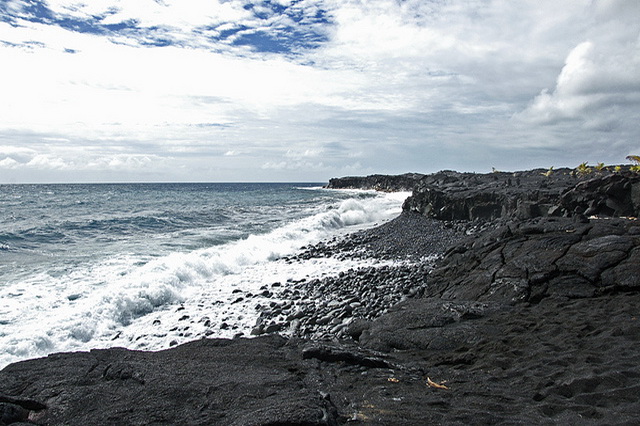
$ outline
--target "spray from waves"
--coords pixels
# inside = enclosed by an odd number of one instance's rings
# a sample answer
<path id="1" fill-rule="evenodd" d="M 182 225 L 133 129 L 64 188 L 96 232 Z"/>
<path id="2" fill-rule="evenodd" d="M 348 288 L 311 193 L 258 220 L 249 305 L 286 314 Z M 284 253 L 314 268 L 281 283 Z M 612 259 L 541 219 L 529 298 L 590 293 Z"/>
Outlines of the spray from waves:
<path id="1" fill-rule="evenodd" d="M 407 193 L 376 194 L 364 197 L 354 192 L 354 197 L 329 206 L 324 210 L 294 221 L 264 234 L 257 234 L 218 246 L 182 253 L 177 252 L 161 257 L 121 254 L 95 264 L 54 277 L 41 273 L 2 289 L 0 308 L 0 327 L 0 367 L 17 360 L 45 355 L 56 351 L 79 350 L 116 345 L 131 347 L 131 341 L 149 339 L 149 320 L 169 322 L 164 318 L 178 306 L 196 306 L 211 317 L 216 315 L 214 305 L 222 303 L 225 315 L 234 310 L 247 308 L 228 306 L 233 290 L 237 288 L 258 290 L 265 280 L 281 274 L 297 274 L 274 260 L 292 254 L 302 247 L 341 233 L 383 222 L 397 216 Z M 311 262 L 298 270 L 310 276 L 322 269 L 342 267 Z M 160 339 L 147 347 L 157 349 L 168 343 Z"/>

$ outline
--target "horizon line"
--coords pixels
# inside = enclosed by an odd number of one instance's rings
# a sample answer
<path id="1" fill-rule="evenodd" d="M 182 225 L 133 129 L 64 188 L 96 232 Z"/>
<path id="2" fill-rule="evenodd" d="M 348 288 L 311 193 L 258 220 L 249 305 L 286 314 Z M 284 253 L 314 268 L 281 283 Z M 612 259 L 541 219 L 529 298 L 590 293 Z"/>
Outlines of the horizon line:
<path id="1" fill-rule="evenodd" d="M 0 185 L 83 185 L 97 185 L 140 184 L 317 184 L 328 183 L 328 181 L 263 181 L 113 181 L 77 182 L 70 181 L 66 182 L 0 182 Z"/>

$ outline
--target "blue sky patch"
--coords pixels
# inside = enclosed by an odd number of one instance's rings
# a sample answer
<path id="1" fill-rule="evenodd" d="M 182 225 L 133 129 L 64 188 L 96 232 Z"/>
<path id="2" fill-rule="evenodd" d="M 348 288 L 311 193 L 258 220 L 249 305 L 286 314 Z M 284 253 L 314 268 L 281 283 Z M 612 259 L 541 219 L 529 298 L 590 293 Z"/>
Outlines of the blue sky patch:
<path id="1" fill-rule="evenodd" d="M 243 34 L 234 41 L 234 45 L 249 45 L 259 52 L 278 53 L 295 53 L 296 50 L 313 48 L 317 47 L 320 43 L 327 40 L 325 36 L 318 34 L 301 32 L 292 29 L 288 29 L 284 31 L 272 32 L 260 31 Z"/>
<path id="2" fill-rule="evenodd" d="M 251 10 L 257 19 L 264 21 L 266 28 L 261 28 L 253 32 L 243 32 L 250 29 L 245 26 L 222 31 L 219 38 L 231 37 L 238 33 L 242 33 L 233 40 L 233 44 L 253 47 L 257 52 L 280 53 L 284 54 L 295 53 L 301 50 L 312 49 L 316 48 L 324 42 L 328 41 L 325 26 L 331 23 L 327 12 L 321 9 L 315 10 L 313 15 L 306 14 L 305 10 L 296 6 L 298 2 L 294 2 L 288 7 L 267 0 L 257 4 L 251 3 L 244 6 L 245 10 Z M 294 22 L 296 26 L 283 26 L 271 18 L 275 16 L 283 16 Z M 264 9 L 268 9 L 270 13 L 265 12 Z"/>
<path id="3" fill-rule="evenodd" d="M 259 2 L 248 3 L 243 6 L 245 10 L 251 11 L 255 19 L 247 23 L 226 22 L 216 26 L 225 28 L 217 36 L 208 38 L 214 43 L 219 42 L 234 46 L 248 46 L 257 52 L 284 54 L 295 54 L 305 50 L 316 48 L 328 40 L 325 27 L 331 23 L 327 12 L 319 8 L 308 10 L 300 6 L 295 2 L 288 6 L 266 0 Z M 88 15 L 84 18 L 52 11 L 44 0 L 25 0 L 21 11 L 12 11 L 5 5 L 0 5 L 0 19 L 13 25 L 18 25 L 19 20 L 48 25 L 54 25 L 73 32 L 100 35 L 118 35 L 137 40 L 140 45 L 162 47 L 182 44 L 176 42 L 174 38 L 168 36 L 170 29 L 155 26 L 143 28 L 138 21 L 132 19 L 117 23 L 103 23 L 106 17 L 118 13 L 117 9 L 112 9 L 100 15 Z M 199 27 L 191 30 L 195 33 L 200 33 L 204 30 L 212 30 L 216 27 Z"/>

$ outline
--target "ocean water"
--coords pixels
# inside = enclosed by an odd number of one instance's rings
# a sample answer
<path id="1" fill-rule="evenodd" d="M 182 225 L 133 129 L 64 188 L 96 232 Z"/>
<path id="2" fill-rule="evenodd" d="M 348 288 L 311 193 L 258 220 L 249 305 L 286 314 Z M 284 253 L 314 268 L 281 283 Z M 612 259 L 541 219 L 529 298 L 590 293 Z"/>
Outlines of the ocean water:
<path id="1" fill-rule="evenodd" d="M 0 368 L 12 362 L 58 352 L 117 346 L 135 349 L 157 350 L 200 337 L 230 337 L 242 334 L 248 337 L 257 317 L 256 305 L 271 302 L 267 297 L 238 297 L 245 293 L 260 294 L 263 286 L 278 282 L 322 277 L 363 265 L 363 261 L 339 261 L 335 259 L 317 259 L 288 263 L 280 258 L 297 253 L 303 246 L 362 228 L 374 226 L 397 216 L 408 193 L 379 193 L 368 191 L 324 190 L 317 184 L 204 184 L 104 184 L 0 185 Z"/>

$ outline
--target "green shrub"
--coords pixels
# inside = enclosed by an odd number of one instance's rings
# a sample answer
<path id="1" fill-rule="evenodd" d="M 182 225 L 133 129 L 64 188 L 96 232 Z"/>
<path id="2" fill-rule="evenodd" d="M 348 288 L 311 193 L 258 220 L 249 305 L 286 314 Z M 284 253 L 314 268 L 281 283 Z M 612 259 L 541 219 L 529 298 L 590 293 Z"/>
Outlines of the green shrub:
<path id="1" fill-rule="evenodd" d="M 546 172 L 542 172 L 541 174 L 546 177 L 550 177 L 553 173 L 554 166 L 551 166 Z"/>
<path id="2" fill-rule="evenodd" d="M 591 173 L 592 171 L 592 169 L 588 166 L 588 162 L 583 162 L 583 163 L 576 167 L 575 171 L 576 171 L 578 175 L 583 176 L 585 176 Z"/>

